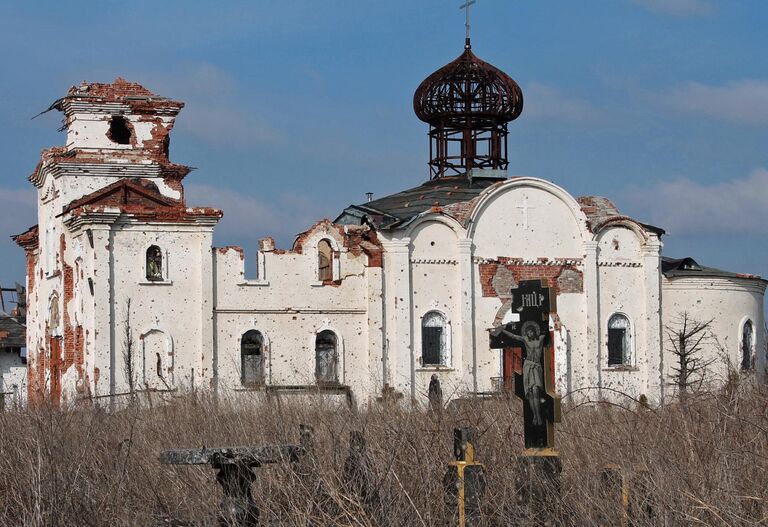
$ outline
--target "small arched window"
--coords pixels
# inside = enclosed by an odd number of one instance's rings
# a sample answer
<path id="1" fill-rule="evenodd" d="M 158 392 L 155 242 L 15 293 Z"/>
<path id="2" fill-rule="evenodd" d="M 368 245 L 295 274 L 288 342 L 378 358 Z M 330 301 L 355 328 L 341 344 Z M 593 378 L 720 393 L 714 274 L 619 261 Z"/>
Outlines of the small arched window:
<path id="1" fill-rule="evenodd" d="M 436 311 L 431 311 L 424 315 L 422 319 L 422 366 L 439 365 L 448 365 L 450 358 L 449 341 L 450 337 L 448 329 L 447 321 L 444 315 Z"/>
<path id="2" fill-rule="evenodd" d="M 333 280 L 333 250 L 328 240 L 323 239 L 319 242 L 317 247 L 318 253 L 318 281 L 329 281 Z"/>
<path id="3" fill-rule="evenodd" d="M 264 380 L 264 369 L 263 336 L 258 330 L 249 330 L 241 337 L 241 384 L 247 386 L 261 384 Z"/>
<path id="4" fill-rule="evenodd" d="M 608 366 L 612 366 L 631 365 L 631 328 L 629 320 L 624 314 L 613 314 L 608 321 Z"/>
<path id="5" fill-rule="evenodd" d="M 315 341 L 316 363 L 316 369 L 315 376 L 318 383 L 338 383 L 338 360 L 337 337 L 333 331 L 325 330 L 317 334 Z"/>
<path id="6" fill-rule="evenodd" d="M 153 245 L 146 250 L 146 279 L 149 281 L 162 281 L 163 279 L 162 252 L 159 246 Z"/>
<path id="7" fill-rule="evenodd" d="M 753 357 L 754 339 L 754 328 L 751 320 L 747 320 L 744 324 L 742 330 L 741 351 L 742 358 L 741 365 L 741 369 L 745 371 L 753 369 L 754 365 Z"/>

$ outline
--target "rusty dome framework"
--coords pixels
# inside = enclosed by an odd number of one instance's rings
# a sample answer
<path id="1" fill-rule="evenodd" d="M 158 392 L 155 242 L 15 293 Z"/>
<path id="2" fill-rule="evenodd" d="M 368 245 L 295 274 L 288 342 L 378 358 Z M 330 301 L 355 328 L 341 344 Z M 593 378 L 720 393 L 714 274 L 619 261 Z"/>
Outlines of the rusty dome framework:
<path id="1" fill-rule="evenodd" d="M 481 60 L 471 51 L 471 41 L 467 38 L 464 52 L 456 59 L 427 77 L 415 91 L 413 105 L 417 117 L 430 125 L 430 179 L 437 179 L 445 176 L 466 174 L 473 169 L 506 169 L 508 165 L 507 148 L 507 123 L 517 118 L 523 110 L 523 94 L 518 84 L 503 71 Z"/>

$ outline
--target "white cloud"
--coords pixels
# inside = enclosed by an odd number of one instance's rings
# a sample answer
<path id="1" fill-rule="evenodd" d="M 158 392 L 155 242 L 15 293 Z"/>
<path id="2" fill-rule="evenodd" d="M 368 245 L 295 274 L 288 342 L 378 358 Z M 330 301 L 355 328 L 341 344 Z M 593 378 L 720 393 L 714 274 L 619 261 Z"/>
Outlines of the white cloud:
<path id="1" fill-rule="evenodd" d="M 255 189 L 251 192 L 238 192 L 224 188 L 201 184 L 186 184 L 185 189 L 186 202 L 191 206 L 210 206 L 223 210 L 224 216 L 216 230 L 216 244 L 221 245 L 241 245 L 248 251 L 255 251 L 257 240 L 266 236 L 274 237 L 281 248 L 290 248 L 295 235 L 302 232 L 323 217 L 320 208 L 310 199 L 297 194 L 286 194 L 277 196 L 270 200 L 257 198 Z"/>
<path id="2" fill-rule="evenodd" d="M 686 179 L 660 183 L 652 187 L 632 189 L 625 199 L 632 204 L 632 210 L 641 211 L 636 215 L 646 217 L 653 223 L 667 230 L 673 235 L 726 233 L 768 236 L 768 170 L 760 168 L 745 177 L 707 185 Z"/>
<path id="3" fill-rule="evenodd" d="M 707 0 L 633 0 L 634 3 L 645 8 L 657 13 L 675 16 L 686 16 L 707 15 L 712 14 L 715 10 L 714 4 Z"/>
<path id="4" fill-rule="evenodd" d="M 549 121 L 577 123 L 593 120 L 600 115 L 601 111 L 585 100 L 565 93 L 556 87 L 533 81 L 524 88 L 524 116 L 540 121 Z"/>
<path id="5" fill-rule="evenodd" d="M 35 189 L 31 186 L 26 189 L 16 189 L 0 188 L 0 233 L 8 236 L 21 233 L 37 222 L 36 195 Z"/>
<path id="6" fill-rule="evenodd" d="M 671 89 L 661 95 L 663 104 L 679 112 L 697 114 L 741 124 L 754 125 L 768 125 L 768 80 L 742 80 L 730 82 L 720 86 L 709 85 L 693 82 Z"/>
<path id="7" fill-rule="evenodd" d="M 237 82 L 233 75 L 210 63 L 187 63 L 177 71 L 170 73 L 137 73 L 136 78 L 143 84 L 158 94 L 184 101 L 185 107 L 178 119 L 176 129 L 213 146 L 240 149 L 266 144 L 271 144 L 280 139 L 281 135 L 268 121 L 265 117 L 257 113 L 250 102 L 254 95 L 242 96 L 239 91 Z"/>

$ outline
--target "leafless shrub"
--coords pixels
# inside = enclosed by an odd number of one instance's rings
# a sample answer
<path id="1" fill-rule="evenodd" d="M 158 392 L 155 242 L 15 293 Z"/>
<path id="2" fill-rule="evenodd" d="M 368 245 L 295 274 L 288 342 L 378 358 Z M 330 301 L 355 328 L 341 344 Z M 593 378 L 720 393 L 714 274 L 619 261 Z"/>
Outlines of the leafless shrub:
<path id="1" fill-rule="evenodd" d="M 146 408 L 135 404 L 113 414 L 91 407 L 57 410 L 46 407 L 0 413 L 0 524 L 29 526 L 58 525 L 213 525 L 221 492 L 210 467 L 174 467 L 159 464 L 158 453 L 168 448 L 298 443 L 301 422 L 314 427 L 314 455 L 298 465 L 270 465 L 257 469 L 253 490 L 265 526 L 447 526 L 442 481 L 447 462 L 452 458 L 452 428 L 466 425 L 476 430 L 477 458 L 486 465 L 488 488 L 484 505 L 484 526 L 506 526 L 515 512 L 515 457 L 522 452 L 522 406 L 517 399 L 475 399 L 440 413 L 373 405 L 356 412 L 329 405 L 301 405 L 257 395 L 232 401 L 216 401 L 205 396 L 176 398 L 172 403 Z M 634 475 L 634 496 L 648 499 L 654 514 L 629 525 L 765 525 L 768 508 L 768 391 L 750 383 L 734 392 L 691 393 L 685 404 L 670 404 L 656 410 L 614 393 L 616 403 L 565 404 L 563 422 L 556 431 L 563 464 L 558 501 L 541 510 L 537 518 L 552 526 L 619 525 L 620 499 L 600 474 L 608 463 Z M 343 484 L 342 475 L 352 430 L 363 432 L 377 500 L 363 502 Z"/>

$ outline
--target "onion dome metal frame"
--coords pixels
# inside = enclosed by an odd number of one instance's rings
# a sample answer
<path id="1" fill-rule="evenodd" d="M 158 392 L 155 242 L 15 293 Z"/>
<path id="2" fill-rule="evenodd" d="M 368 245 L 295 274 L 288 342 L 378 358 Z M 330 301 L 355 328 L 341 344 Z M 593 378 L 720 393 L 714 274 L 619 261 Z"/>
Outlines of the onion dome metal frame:
<path id="1" fill-rule="evenodd" d="M 427 77 L 415 91 L 413 103 L 417 117 L 430 125 L 430 180 L 449 175 L 459 175 L 467 173 L 473 169 L 495 169 L 504 170 L 508 167 L 507 152 L 507 123 L 519 117 L 523 108 L 523 94 L 518 84 L 503 71 L 481 60 L 473 52 L 468 38 L 464 52 L 456 59 Z"/>

